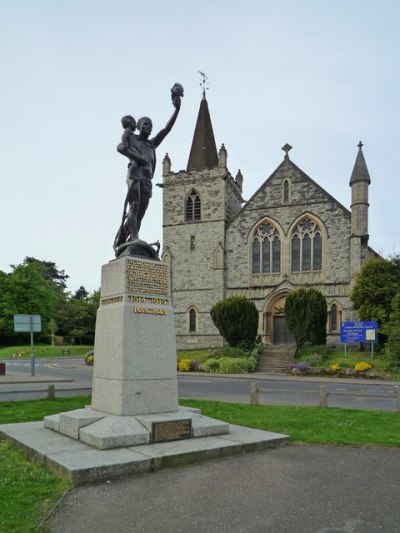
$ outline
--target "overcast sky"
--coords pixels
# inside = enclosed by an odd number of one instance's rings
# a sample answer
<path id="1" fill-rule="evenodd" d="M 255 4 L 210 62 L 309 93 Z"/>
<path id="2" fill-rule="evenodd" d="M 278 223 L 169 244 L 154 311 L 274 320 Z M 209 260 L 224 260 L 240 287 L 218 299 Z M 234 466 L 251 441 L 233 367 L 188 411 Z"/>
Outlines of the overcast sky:
<path id="1" fill-rule="evenodd" d="M 169 90 L 176 81 L 186 88 L 180 114 L 173 130 L 159 148 L 155 182 L 161 182 L 161 161 L 168 151 L 174 172 L 186 167 L 202 92 L 198 70 L 205 71 L 210 83 L 207 95 L 217 146 L 224 143 L 228 151 L 228 168 L 234 176 L 240 167 L 244 178 L 244 196 L 247 201 L 283 160 L 282 145 L 292 144 L 291 160 L 346 207 L 351 207 L 349 182 L 360 139 L 364 144 L 364 154 L 371 178 L 369 223 L 370 245 L 384 256 L 400 252 L 399 205 L 400 182 L 399 117 L 400 2 L 396 0 L 208 0 L 197 1 L 177 0 L 0 0 L 0 143 L 0 270 L 10 272 L 10 264 L 20 264 L 26 255 L 54 262 L 70 276 L 69 289 L 74 292 L 81 284 L 91 291 L 99 288 L 101 265 L 114 258 L 112 245 L 121 217 L 126 188 L 125 180 L 127 160 L 115 150 L 122 132 L 120 119 L 124 114 L 152 117 L 156 134 L 173 114 Z M 162 191 L 157 186 L 143 224 L 141 238 L 150 242 L 162 238 Z"/>

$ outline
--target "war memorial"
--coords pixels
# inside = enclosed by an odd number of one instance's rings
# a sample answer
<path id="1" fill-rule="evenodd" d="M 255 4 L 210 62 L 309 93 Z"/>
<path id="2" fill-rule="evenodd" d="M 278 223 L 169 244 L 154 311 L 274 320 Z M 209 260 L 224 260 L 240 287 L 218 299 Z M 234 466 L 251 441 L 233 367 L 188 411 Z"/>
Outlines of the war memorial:
<path id="1" fill-rule="evenodd" d="M 130 114 L 122 118 L 123 136 L 117 148 L 118 152 L 128 158 L 127 189 L 121 222 L 114 241 L 115 257 L 102 267 L 101 282 L 101 298 L 96 320 L 95 351 L 91 405 L 85 408 L 46 417 L 43 421 L 0 426 L 0 436 L 24 451 L 27 457 L 42 461 L 55 474 L 68 479 L 75 485 L 101 481 L 142 472 L 157 470 L 164 467 L 272 447 L 289 439 L 284 435 L 240 427 L 203 416 L 199 410 L 179 406 L 176 364 L 176 337 L 171 295 L 169 265 L 159 260 L 159 243 L 147 243 L 139 238 L 140 225 L 148 207 L 152 192 L 152 183 L 156 162 L 156 149 L 171 130 L 180 112 L 183 87 L 176 83 L 170 91 L 174 112 L 164 128 L 151 138 L 153 124 L 149 117 L 140 118 L 137 122 Z"/>

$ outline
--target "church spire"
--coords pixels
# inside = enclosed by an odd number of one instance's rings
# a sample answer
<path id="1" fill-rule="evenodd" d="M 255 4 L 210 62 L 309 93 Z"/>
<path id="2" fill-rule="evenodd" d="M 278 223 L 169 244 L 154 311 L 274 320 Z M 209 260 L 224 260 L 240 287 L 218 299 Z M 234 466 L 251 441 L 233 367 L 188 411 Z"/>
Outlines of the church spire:
<path id="1" fill-rule="evenodd" d="M 364 182 L 370 184 L 371 182 L 369 174 L 364 157 L 362 150 L 363 143 L 360 141 L 358 145 L 357 145 L 359 149 L 358 152 L 353 170 L 350 181 L 349 185 L 352 186 L 356 182 Z"/>
<path id="2" fill-rule="evenodd" d="M 219 163 L 217 150 L 213 130 L 207 101 L 205 95 L 205 91 L 203 88 L 203 96 L 201 101 L 196 125 L 186 171 L 199 170 L 206 168 L 212 168 L 217 167 Z"/>

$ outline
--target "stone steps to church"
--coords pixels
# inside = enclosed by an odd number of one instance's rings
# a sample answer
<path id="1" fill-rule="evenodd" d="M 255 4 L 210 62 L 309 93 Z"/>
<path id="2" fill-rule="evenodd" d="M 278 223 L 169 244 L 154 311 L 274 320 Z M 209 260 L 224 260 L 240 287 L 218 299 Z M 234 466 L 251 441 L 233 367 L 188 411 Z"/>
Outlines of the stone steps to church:
<path id="1" fill-rule="evenodd" d="M 256 372 L 288 372 L 288 364 L 293 361 L 294 353 L 294 349 L 291 349 L 274 347 L 272 348 L 264 348 L 263 352 L 259 355 L 256 370 Z"/>

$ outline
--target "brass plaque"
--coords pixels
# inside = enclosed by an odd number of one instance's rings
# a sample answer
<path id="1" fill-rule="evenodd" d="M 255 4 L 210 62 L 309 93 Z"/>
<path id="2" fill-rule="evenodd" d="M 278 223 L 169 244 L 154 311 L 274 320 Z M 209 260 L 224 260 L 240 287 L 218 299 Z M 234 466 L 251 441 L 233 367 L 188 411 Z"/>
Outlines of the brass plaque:
<path id="1" fill-rule="evenodd" d="M 156 422 L 152 423 L 152 432 L 151 437 L 153 443 L 158 442 L 164 442 L 191 438 L 191 429 L 192 431 L 191 423 L 191 419 L 183 419 L 185 420 L 180 420 L 161 422 Z"/>

